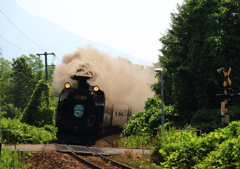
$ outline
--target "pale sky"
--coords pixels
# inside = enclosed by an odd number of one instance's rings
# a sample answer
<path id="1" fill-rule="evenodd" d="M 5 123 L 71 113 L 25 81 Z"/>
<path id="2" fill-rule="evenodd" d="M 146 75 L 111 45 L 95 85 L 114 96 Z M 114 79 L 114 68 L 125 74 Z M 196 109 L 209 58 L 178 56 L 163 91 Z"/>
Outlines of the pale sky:
<path id="1" fill-rule="evenodd" d="M 161 44 L 158 39 L 164 34 L 167 28 L 170 28 L 171 19 L 170 18 L 170 12 L 176 12 L 177 4 L 182 4 L 184 0 L 165 0 L 167 1 L 159 0 L 13 0 L 16 2 L 24 9 L 31 14 L 45 19 L 55 23 L 84 38 L 91 40 L 100 42 L 119 50 L 140 58 L 153 62 L 158 62 L 159 49 L 161 48 Z"/>

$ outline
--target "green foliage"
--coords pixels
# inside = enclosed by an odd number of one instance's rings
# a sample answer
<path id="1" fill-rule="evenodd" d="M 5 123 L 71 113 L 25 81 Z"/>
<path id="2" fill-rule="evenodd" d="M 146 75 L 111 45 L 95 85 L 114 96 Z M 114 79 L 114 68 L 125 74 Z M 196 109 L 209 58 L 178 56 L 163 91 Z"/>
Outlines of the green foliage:
<path id="1" fill-rule="evenodd" d="M 33 55 L 30 55 L 29 57 L 22 55 L 24 56 L 18 57 L 20 58 L 13 59 L 13 63 L 8 61 L 2 58 L 0 58 L 1 64 L 0 71 L 0 78 L 1 84 L 0 88 L 1 94 L 0 92 L 1 97 L 2 105 L 6 105 L 14 103 L 15 107 L 19 108 L 19 109 L 23 110 L 28 102 L 37 82 L 40 79 L 42 70 L 41 69 L 42 62 L 40 58 Z"/>
<path id="2" fill-rule="evenodd" d="M 40 80 L 37 85 L 34 91 L 30 101 L 27 106 L 24 110 L 23 122 L 25 122 L 31 125 L 38 126 L 36 127 L 41 127 L 47 124 L 50 125 L 54 125 L 55 123 L 55 113 L 53 108 L 49 107 L 47 107 L 49 102 L 49 84 L 44 80 Z"/>
<path id="3" fill-rule="evenodd" d="M 188 128 L 186 128 L 182 131 L 178 131 L 173 128 L 168 129 L 168 130 L 161 128 L 158 134 L 158 139 L 153 151 L 153 153 L 155 156 L 160 153 L 160 155 L 162 158 L 160 165 L 166 168 L 215 168 L 219 167 L 228 168 L 234 168 L 239 167 L 239 162 L 240 156 L 238 152 L 240 147 L 239 141 L 240 129 L 240 122 L 235 121 L 225 128 L 219 129 L 214 132 L 197 137 L 195 131 Z"/>
<path id="4" fill-rule="evenodd" d="M 221 120 L 221 114 L 220 107 L 219 109 L 215 109 L 211 110 L 207 109 L 202 109 L 197 111 L 193 113 L 192 112 L 190 123 L 192 125 L 198 127 L 211 126 L 209 127 L 217 128 L 222 127 Z"/>
<path id="5" fill-rule="evenodd" d="M 220 138 L 223 138 L 221 142 L 217 144 L 215 149 L 211 152 L 200 162 L 196 165 L 196 168 L 206 168 L 206 166 L 210 168 L 239 168 L 240 166 L 240 153 L 239 155 L 240 147 L 240 122 L 232 122 L 229 126 L 218 131 L 214 136 L 220 140 Z"/>
<path id="6" fill-rule="evenodd" d="M 124 125 L 124 129 L 122 133 L 124 137 L 125 136 L 128 136 L 132 134 L 136 135 L 137 134 L 143 134 L 143 132 L 147 133 L 148 125 L 145 121 L 144 116 L 143 117 L 144 113 L 145 112 L 137 112 L 136 114 L 131 117 L 129 122 L 128 123 Z"/>
<path id="7" fill-rule="evenodd" d="M 190 122 L 191 112 L 195 112 L 200 109 L 215 109 L 219 107 L 220 99 L 216 99 L 216 93 L 223 93 L 222 84 L 222 76 L 217 73 L 216 69 L 223 67 L 227 68 L 232 67 L 231 79 L 233 83 L 233 89 L 236 91 L 240 91 L 240 86 L 238 85 L 240 82 L 240 68 L 238 64 L 240 61 L 240 36 L 239 38 L 240 31 L 239 2 L 234 0 L 227 0 L 219 1 L 215 0 L 211 1 L 193 0 L 186 0 L 183 5 L 178 7 L 178 13 L 172 13 L 172 20 L 171 27 L 165 35 L 160 40 L 163 45 L 161 51 L 164 56 L 160 56 L 160 62 L 163 67 L 164 75 L 165 105 L 174 105 L 174 110 L 182 119 L 181 123 L 185 124 Z M 159 93 L 160 80 L 154 87 L 155 92 Z M 239 102 L 239 99 L 233 99 L 233 103 Z"/>
<path id="8" fill-rule="evenodd" d="M 30 100 L 30 96 L 31 96 L 37 82 L 36 77 L 37 77 L 36 74 L 34 74 L 31 67 L 29 66 L 25 57 L 19 57 L 21 58 L 13 59 L 12 69 L 13 71 L 11 75 L 12 79 L 11 88 L 13 94 L 14 102 L 15 106 L 22 109 L 23 110 L 26 106 L 29 100 Z"/>
<path id="9" fill-rule="evenodd" d="M 148 99 L 145 103 L 145 108 L 144 106 L 145 111 L 136 113 L 132 116 L 130 118 L 129 122 L 123 126 L 124 130 L 123 128 L 122 136 L 126 137 L 127 136 L 133 135 L 144 136 L 152 136 L 154 132 L 154 128 L 157 128 L 160 124 L 161 126 L 161 119 L 162 115 L 161 108 L 161 101 L 155 98 L 148 98 Z M 170 122 L 170 121 L 167 117 L 169 116 L 173 116 L 172 113 L 173 110 L 171 106 L 165 106 L 164 109 L 164 113 L 166 114 L 166 120 L 169 124 Z"/>
<path id="10" fill-rule="evenodd" d="M 49 66 L 48 67 L 48 82 L 52 82 L 53 78 L 53 74 L 55 69 L 55 65 L 53 63 Z M 44 77 L 42 78 L 46 79 L 46 75 L 44 72 Z"/>
<path id="11" fill-rule="evenodd" d="M 121 141 L 125 142 L 124 143 L 123 147 L 126 148 L 150 148 L 151 146 L 151 141 L 149 135 L 142 136 L 132 135 L 134 136 L 130 136 L 122 138 Z"/>
<path id="12" fill-rule="evenodd" d="M 15 104 L 4 104 L 3 106 L 2 104 L 1 111 L 2 111 L 1 114 L 3 117 L 8 118 L 8 117 L 13 119 L 14 118 L 22 119 L 22 113 L 18 108 L 13 105 Z"/>
<path id="13" fill-rule="evenodd" d="M 231 121 L 235 120 L 234 121 L 240 120 L 240 115 L 239 117 L 240 111 L 240 106 L 229 106 L 227 107 L 230 118 L 230 122 Z"/>
<path id="14" fill-rule="evenodd" d="M 0 99 L 2 104 L 7 103 L 13 103 L 13 95 L 14 94 L 10 93 L 11 89 L 11 85 L 12 79 L 10 78 L 12 73 L 11 69 L 11 65 L 12 63 L 8 61 L 3 58 L 0 58 L 1 63 L 0 68 L 0 91 L 1 91 L 0 95 Z"/>
<path id="15" fill-rule="evenodd" d="M 1 160 L 0 167 L 2 169 L 26 169 L 30 167 L 30 166 L 25 164 L 24 161 L 24 159 L 30 155 L 30 153 L 24 151 L 22 152 L 18 150 L 12 151 L 10 149 L 6 148 L 2 148 L 0 160 Z"/>
<path id="16" fill-rule="evenodd" d="M 221 112 L 220 108 L 211 110 L 207 109 L 201 109 L 197 111 L 192 113 L 191 116 L 190 124 L 196 127 L 199 127 L 210 126 L 214 128 L 217 128 L 222 127 L 221 121 L 222 115 L 221 117 Z M 230 121 L 232 120 L 237 121 L 235 120 L 240 120 L 239 111 L 240 113 L 240 107 L 238 106 L 228 106 L 228 112 L 230 117 Z"/>
<path id="17" fill-rule="evenodd" d="M 53 86 L 51 85 L 52 86 L 48 86 L 50 87 L 49 94 L 50 95 L 49 100 L 49 105 L 52 107 L 56 108 L 58 106 L 58 102 L 60 93 L 60 91 L 58 91 L 54 90 Z"/>
<path id="18" fill-rule="evenodd" d="M 240 135 L 236 138 L 229 139 L 225 141 L 224 141 L 218 149 L 209 153 L 207 157 L 201 162 L 196 165 L 195 168 L 240 168 L 240 157 L 239 153 L 240 149 Z"/>
<path id="19" fill-rule="evenodd" d="M 56 139 L 56 130 L 58 130 L 54 127 L 49 125 L 45 125 L 44 127 L 40 128 L 34 127 L 36 126 L 31 126 L 25 123 L 21 123 L 19 119 L 13 119 L 7 118 L 9 119 L 3 118 L 2 117 L 1 124 L 2 122 L 3 134 L 3 138 L 6 140 L 2 140 L 12 144 L 44 144 Z"/>
<path id="20" fill-rule="evenodd" d="M 27 63 L 32 69 L 32 71 L 36 74 L 37 74 L 43 70 L 44 66 L 42 61 L 40 57 L 35 55 L 29 54 L 31 55 L 27 56 L 24 55 L 21 57 L 25 58 L 25 59 Z"/>
<path id="21" fill-rule="evenodd" d="M 123 136 L 136 135 L 145 135 L 151 133 L 153 133 L 153 129 L 159 125 L 160 123 L 160 110 L 159 112 L 160 106 L 160 102 L 158 99 L 152 98 L 150 98 L 146 101 L 145 106 L 145 111 L 136 113 L 132 116 L 130 117 L 130 121 L 126 124 L 124 125 L 124 129 L 122 133 Z"/>

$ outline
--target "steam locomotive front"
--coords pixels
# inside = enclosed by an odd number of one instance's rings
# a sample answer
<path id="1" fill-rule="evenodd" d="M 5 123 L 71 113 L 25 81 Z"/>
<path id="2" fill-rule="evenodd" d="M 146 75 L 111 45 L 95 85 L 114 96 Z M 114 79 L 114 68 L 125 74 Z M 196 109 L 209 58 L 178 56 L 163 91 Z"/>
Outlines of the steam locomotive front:
<path id="1" fill-rule="evenodd" d="M 77 86 L 74 86 L 69 83 L 66 83 L 65 86 L 60 95 L 59 100 L 57 111 L 57 115 L 56 124 L 58 131 L 57 135 L 58 139 L 66 137 L 70 138 L 74 140 L 78 140 L 90 135 L 92 136 L 96 136 L 101 126 L 103 116 L 104 108 L 104 93 L 100 90 L 99 90 L 98 86 L 90 86 L 86 81 L 91 77 L 87 76 L 72 76 L 71 78 L 77 81 Z M 97 100 L 98 105 L 95 104 Z"/>

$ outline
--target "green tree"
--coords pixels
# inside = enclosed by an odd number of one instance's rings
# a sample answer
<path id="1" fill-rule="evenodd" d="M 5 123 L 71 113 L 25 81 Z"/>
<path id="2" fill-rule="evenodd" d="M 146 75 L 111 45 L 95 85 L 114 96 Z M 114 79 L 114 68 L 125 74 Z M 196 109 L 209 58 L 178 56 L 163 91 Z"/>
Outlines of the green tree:
<path id="1" fill-rule="evenodd" d="M 12 88 L 11 88 L 13 80 L 11 77 L 12 73 L 13 72 L 11 67 L 12 63 L 9 61 L 3 58 L 0 58 L 1 62 L 0 69 L 0 91 L 1 111 L 1 115 L 4 117 L 17 118 L 21 119 L 21 112 L 15 107 L 14 102 Z"/>
<path id="2" fill-rule="evenodd" d="M 14 102 L 15 106 L 23 110 L 26 106 L 35 87 L 38 79 L 40 79 L 41 75 L 41 72 L 35 73 L 34 72 L 31 66 L 27 63 L 28 60 L 25 55 L 16 59 L 13 59 L 12 69 L 13 71 L 11 75 L 12 80 L 11 87 L 12 92 L 14 96 Z"/>
<path id="3" fill-rule="evenodd" d="M 52 62 L 52 64 L 48 66 L 48 82 L 52 82 L 53 78 L 53 74 L 55 69 L 55 66 Z M 44 77 L 45 79 L 45 76 Z"/>
<path id="4" fill-rule="evenodd" d="M 209 0 L 205 1 L 201 0 L 185 0 L 182 6 L 178 6 L 178 13 L 172 13 L 171 17 L 172 20 L 171 27 L 167 32 L 160 40 L 162 42 L 163 46 L 161 50 L 162 54 L 159 58 L 160 62 L 164 69 L 165 103 L 173 105 L 176 113 L 180 115 L 182 123 L 188 123 L 191 117 L 190 114 L 200 109 L 211 109 L 218 108 L 220 104 L 220 99 L 216 98 L 216 93 L 223 93 L 222 85 L 223 79 L 223 75 L 219 75 L 216 70 L 217 69 L 222 67 L 227 68 L 232 67 L 231 79 L 233 83 L 233 88 L 236 91 L 240 91 L 239 83 L 240 85 L 240 68 L 238 64 L 240 61 L 240 15 L 239 11 L 240 2 L 235 0 Z M 155 91 L 157 90 L 156 86 L 160 86 L 158 83 L 155 87 Z"/>
<path id="5" fill-rule="evenodd" d="M 46 81 L 42 79 L 41 81 L 40 79 L 27 106 L 24 110 L 23 117 L 22 121 L 34 126 L 41 127 L 42 127 L 45 125 L 54 125 L 55 114 L 54 113 L 54 109 L 49 107 L 48 105 L 49 101 L 50 86 Z"/>
<path id="6" fill-rule="evenodd" d="M 31 54 L 28 56 L 22 55 L 22 58 L 23 56 L 26 60 L 26 61 L 28 64 L 32 69 L 35 74 L 38 74 L 38 72 L 42 71 L 44 66 L 42 61 L 40 57 L 39 57 L 35 55 Z"/>
<path id="7" fill-rule="evenodd" d="M 0 58 L 1 63 L 0 68 L 0 98 L 2 102 L 2 105 L 6 103 L 13 103 L 13 94 L 9 91 L 11 91 L 11 81 L 12 83 L 11 72 L 12 74 L 11 65 L 12 63 L 7 60 L 3 59 L 5 58 Z"/>

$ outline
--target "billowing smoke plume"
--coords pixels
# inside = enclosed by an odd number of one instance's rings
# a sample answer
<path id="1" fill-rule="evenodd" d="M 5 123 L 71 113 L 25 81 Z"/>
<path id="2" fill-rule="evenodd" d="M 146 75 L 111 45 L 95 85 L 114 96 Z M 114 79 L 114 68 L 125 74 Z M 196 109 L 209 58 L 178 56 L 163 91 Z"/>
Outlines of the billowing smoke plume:
<path id="1" fill-rule="evenodd" d="M 62 63 L 55 69 L 53 81 L 54 87 L 57 89 L 63 89 L 64 83 L 68 81 L 74 83 L 74 82 L 69 76 L 73 76 L 76 71 L 80 69 L 84 72 L 84 75 L 89 76 L 93 76 L 93 78 L 88 81 L 91 85 L 97 85 L 105 92 L 106 98 L 114 103 L 123 102 L 131 104 L 134 109 L 143 110 L 144 104 L 148 97 L 153 97 L 153 93 L 150 88 L 150 84 L 152 84 L 157 80 L 154 78 L 155 74 L 152 70 L 140 69 L 140 67 L 130 63 L 126 60 L 121 58 L 111 58 L 108 54 L 100 52 L 96 49 L 92 47 L 87 47 L 85 48 L 80 48 L 73 53 L 64 55 L 62 59 Z"/>

